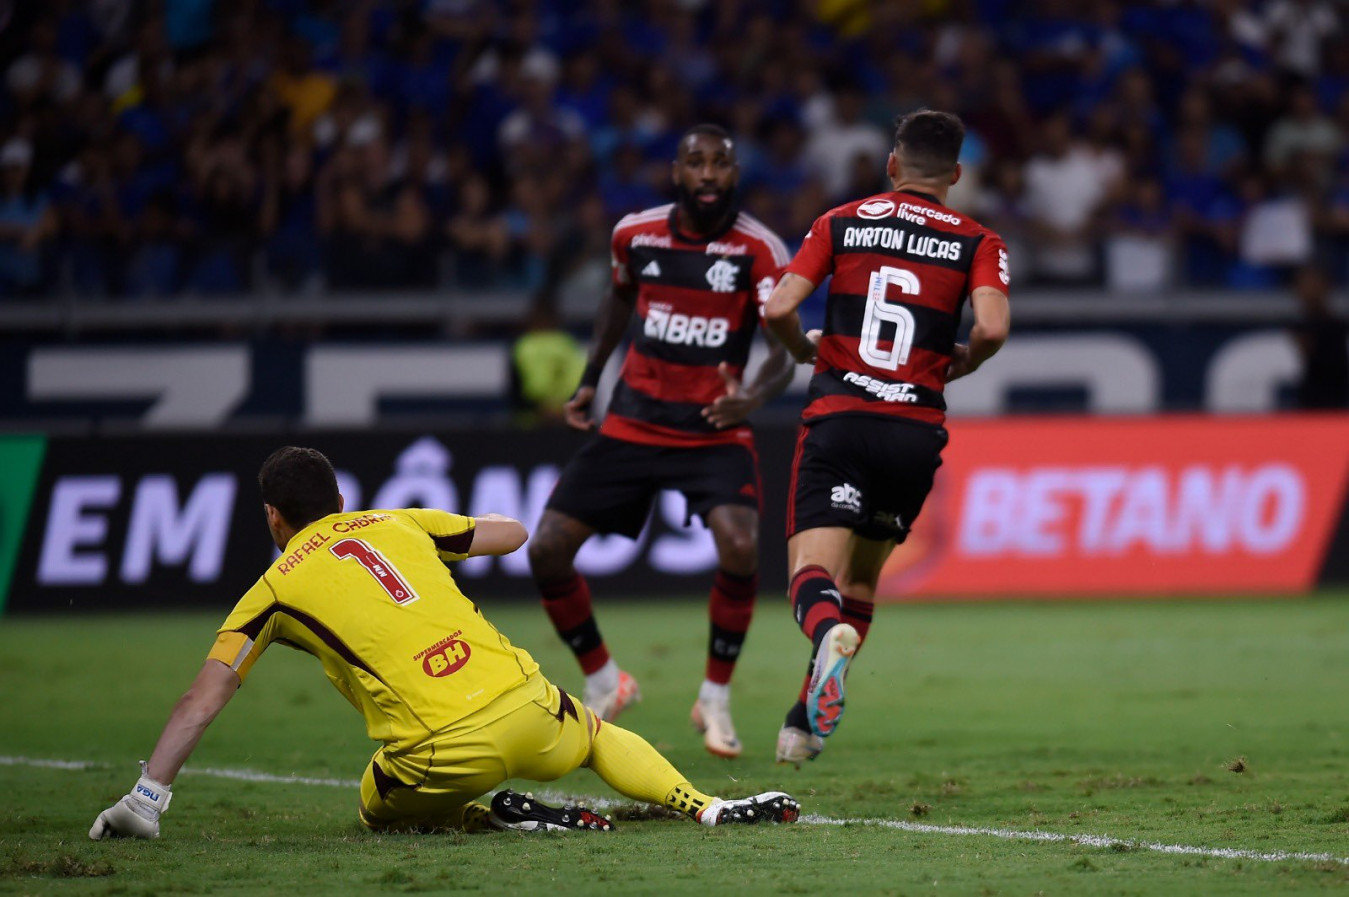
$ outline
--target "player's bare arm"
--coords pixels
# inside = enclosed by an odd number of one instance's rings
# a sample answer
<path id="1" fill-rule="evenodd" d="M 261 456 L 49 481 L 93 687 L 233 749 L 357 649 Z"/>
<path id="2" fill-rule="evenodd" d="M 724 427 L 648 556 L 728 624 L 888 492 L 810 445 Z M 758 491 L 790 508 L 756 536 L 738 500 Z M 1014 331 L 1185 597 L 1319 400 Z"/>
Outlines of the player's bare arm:
<path id="1" fill-rule="evenodd" d="M 528 538 L 528 530 L 521 522 L 507 516 L 496 514 L 483 514 L 475 517 L 474 537 L 467 553 L 469 557 L 487 555 L 503 555 L 511 553 L 520 548 Z"/>
<path id="2" fill-rule="evenodd" d="M 157 838 L 159 834 L 159 816 L 168 806 L 172 795 L 170 786 L 209 725 L 238 690 L 240 679 L 234 670 L 218 660 L 207 659 L 191 685 L 175 705 L 147 763 L 142 764 L 142 776 L 128 794 L 99 815 L 88 834 L 95 840 L 111 837 Z"/>
<path id="3" fill-rule="evenodd" d="M 241 683 L 237 673 L 219 660 L 207 659 L 191 685 L 175 706 L 150 757 L 147 772 L 151 777 L 166 784 L 172 783 L 209 725 L 238 690 Z"/>
<path id="4" fill-rule="evenodd" d="M 731 372 L 730 366 L 724 361 L 718 367 L 718 373 L 726 384 L 726 393 L 704 408 L 701 415 L 715 426 L 722 429 L 743 423 L 755 410 L 783 393 L 791 381 L 795 366 L 785 347 L 769 334 L 769 355 L 760 366 L 749 383 L 745 384 Z"/>
<path id="5" fill-rule="evenodd" d="M 567 424 L 576 430 L 587 431 L 594 429 L 596 425 L 590 412 L 599 378 L 610 356 L 623 337 L 632 314 L 636 298 L 636 287 L 611 285 L 598 309 L 587 363 L 580 384 L 573 396 L 564 406 L 564 416 Z"/>
<path id="6" fill-rule="evenodd" d="M 803 332 L 797 309 L 815 290 L 816 284 L 796 274 L 788 272 L 781 278 L 765 306 L 765 319 L 769 330 L 781 343 L 796 361 L 803 364 L 814 362 L 821 333 L 817 330 Z"/>
<path id="7" fill-rule="evenodd" d="M 1010 328 L 1010 307 L 1007 295 L 1001 291 L 991 287 L 978 287 L 971 295 L 971 304 L 975 319 L 968 344 L 955 344 L 947 378 L 949 382 L 972 373 L 1000 349 L 1008 337 Z"/>

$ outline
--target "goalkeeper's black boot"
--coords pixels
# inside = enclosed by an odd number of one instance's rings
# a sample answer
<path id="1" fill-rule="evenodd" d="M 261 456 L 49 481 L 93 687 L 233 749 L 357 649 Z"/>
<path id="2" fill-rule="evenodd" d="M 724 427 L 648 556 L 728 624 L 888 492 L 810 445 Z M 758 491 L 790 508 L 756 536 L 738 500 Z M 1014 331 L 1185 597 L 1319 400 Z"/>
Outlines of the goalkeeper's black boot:
<path id="1" fill-rule="evenodd" d="M 713 826 L 732 824 L 756 824 L 762 822 L 785 823 L 796 822 L 800 814 L 800 804 L 788 794 L 781 792 L 766 792 L 752 797 L 737 799 L 717 799 L 698 813 L 697 821 L 704 825 Z"/>
<path id="2" fill-rule="evenodd" d="M 491 801 L 490 820 L 496 828 L 526 831 L 550 831 L 583 830 L 612 831 L 614 827 L 610 819 L 583 806 L 566 805 L 559 808 L 550 806 L 539 801 L 530 793 L 521 793 L 510 790 L 503 790 L 495 795 Z"/>

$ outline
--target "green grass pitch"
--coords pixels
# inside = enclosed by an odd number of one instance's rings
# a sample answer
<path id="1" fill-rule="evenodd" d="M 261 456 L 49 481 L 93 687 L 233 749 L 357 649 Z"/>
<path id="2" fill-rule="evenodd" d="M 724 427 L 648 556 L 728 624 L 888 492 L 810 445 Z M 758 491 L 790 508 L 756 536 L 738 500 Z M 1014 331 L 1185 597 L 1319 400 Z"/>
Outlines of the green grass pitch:
<path id="1" fill-rule="evenodd" d="M 231 780 L 204 772 L 214 769 L 351 781 L 358 778 L 372 751 L 358 718 L 307 656 L 273 647 L 204 739 L 178 782 L 159 842 L 89 842 L 85 832 L 98 812 L 130 788 L 174 700 L 196 674 L 220 614 L 23 618 L 0 620 L 0 894 L 543 893 L 1008 894 L 1262 894 L 1342 890 L 1349 881 L 1349 594 L 1289 601 L 1003 604 L 884 606 L 849 679 L 847 715 L 819 760 L 799 770 L 772 764 L 774 736 L 804 668 L 806 647 L 779 595 L 764 595 L 736 678 L 733 707 L 747 753 L 732 763 L 706 755 L 686 718 L 701 675 L 706 632 L 705 609 L 696 601 L 598 602 L 600 624 L 619 662 L 639 678 L 646 700 L 623 718 L 705 790 L 735 795 L 780 787 L 798 796 L 810 818 L 795 826 L 709 830 L 678 819 L 627 820 L 612 834 L 375 837 L 358 826 L 352 786 Z M 483 608 L 501 629 L 532 652 L 557 684 L 579 693 L 581 676 L 535 603 L 522 601 Z M 581 770 L 547 791 L 614 799 L 596 777 Z M 33 765 L 34 760 L 88 764 L 77 768 Z"/>

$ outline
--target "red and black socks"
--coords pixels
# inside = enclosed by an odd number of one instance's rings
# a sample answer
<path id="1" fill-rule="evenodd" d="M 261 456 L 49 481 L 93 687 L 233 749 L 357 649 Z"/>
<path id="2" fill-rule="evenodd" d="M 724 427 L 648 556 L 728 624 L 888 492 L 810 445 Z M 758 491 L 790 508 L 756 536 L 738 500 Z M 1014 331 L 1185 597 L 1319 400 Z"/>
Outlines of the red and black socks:
<path id="1" fill-rule="evenodd" d="M 570 578 L 538 585 L 545 610 L 559 635 L 575 655 L 583 671 L 588 675 L 600 670 L 611 659 L 593 615 L 591 597 L 587 583 L 579 573 L 574 573 Z"/>

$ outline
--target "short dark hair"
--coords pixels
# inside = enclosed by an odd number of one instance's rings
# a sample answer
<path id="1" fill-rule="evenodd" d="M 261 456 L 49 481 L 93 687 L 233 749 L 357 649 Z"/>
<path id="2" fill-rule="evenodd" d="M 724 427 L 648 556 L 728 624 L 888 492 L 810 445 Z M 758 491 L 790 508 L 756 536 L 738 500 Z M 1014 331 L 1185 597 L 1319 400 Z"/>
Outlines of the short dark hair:
<path id="1" fill-rule="evenodd" d="M 258 481 L 264 503 L 273 506 L 290 526 L 301 529 L 316 520 L 340 510 L 340 499 L 334 468 L 326 456 L 312 448 L 285 446 L 272 453 L 263 464 L 258 475 Z"/>
<path id="2" fill-rule="evenodd" d="M 905 170 L 920 177 L 938 177 L 954 171 L 964 139 L 965 129 L 959 117 L 951 113 L 923 108 L 896 119 L 894 149 Z"/>

